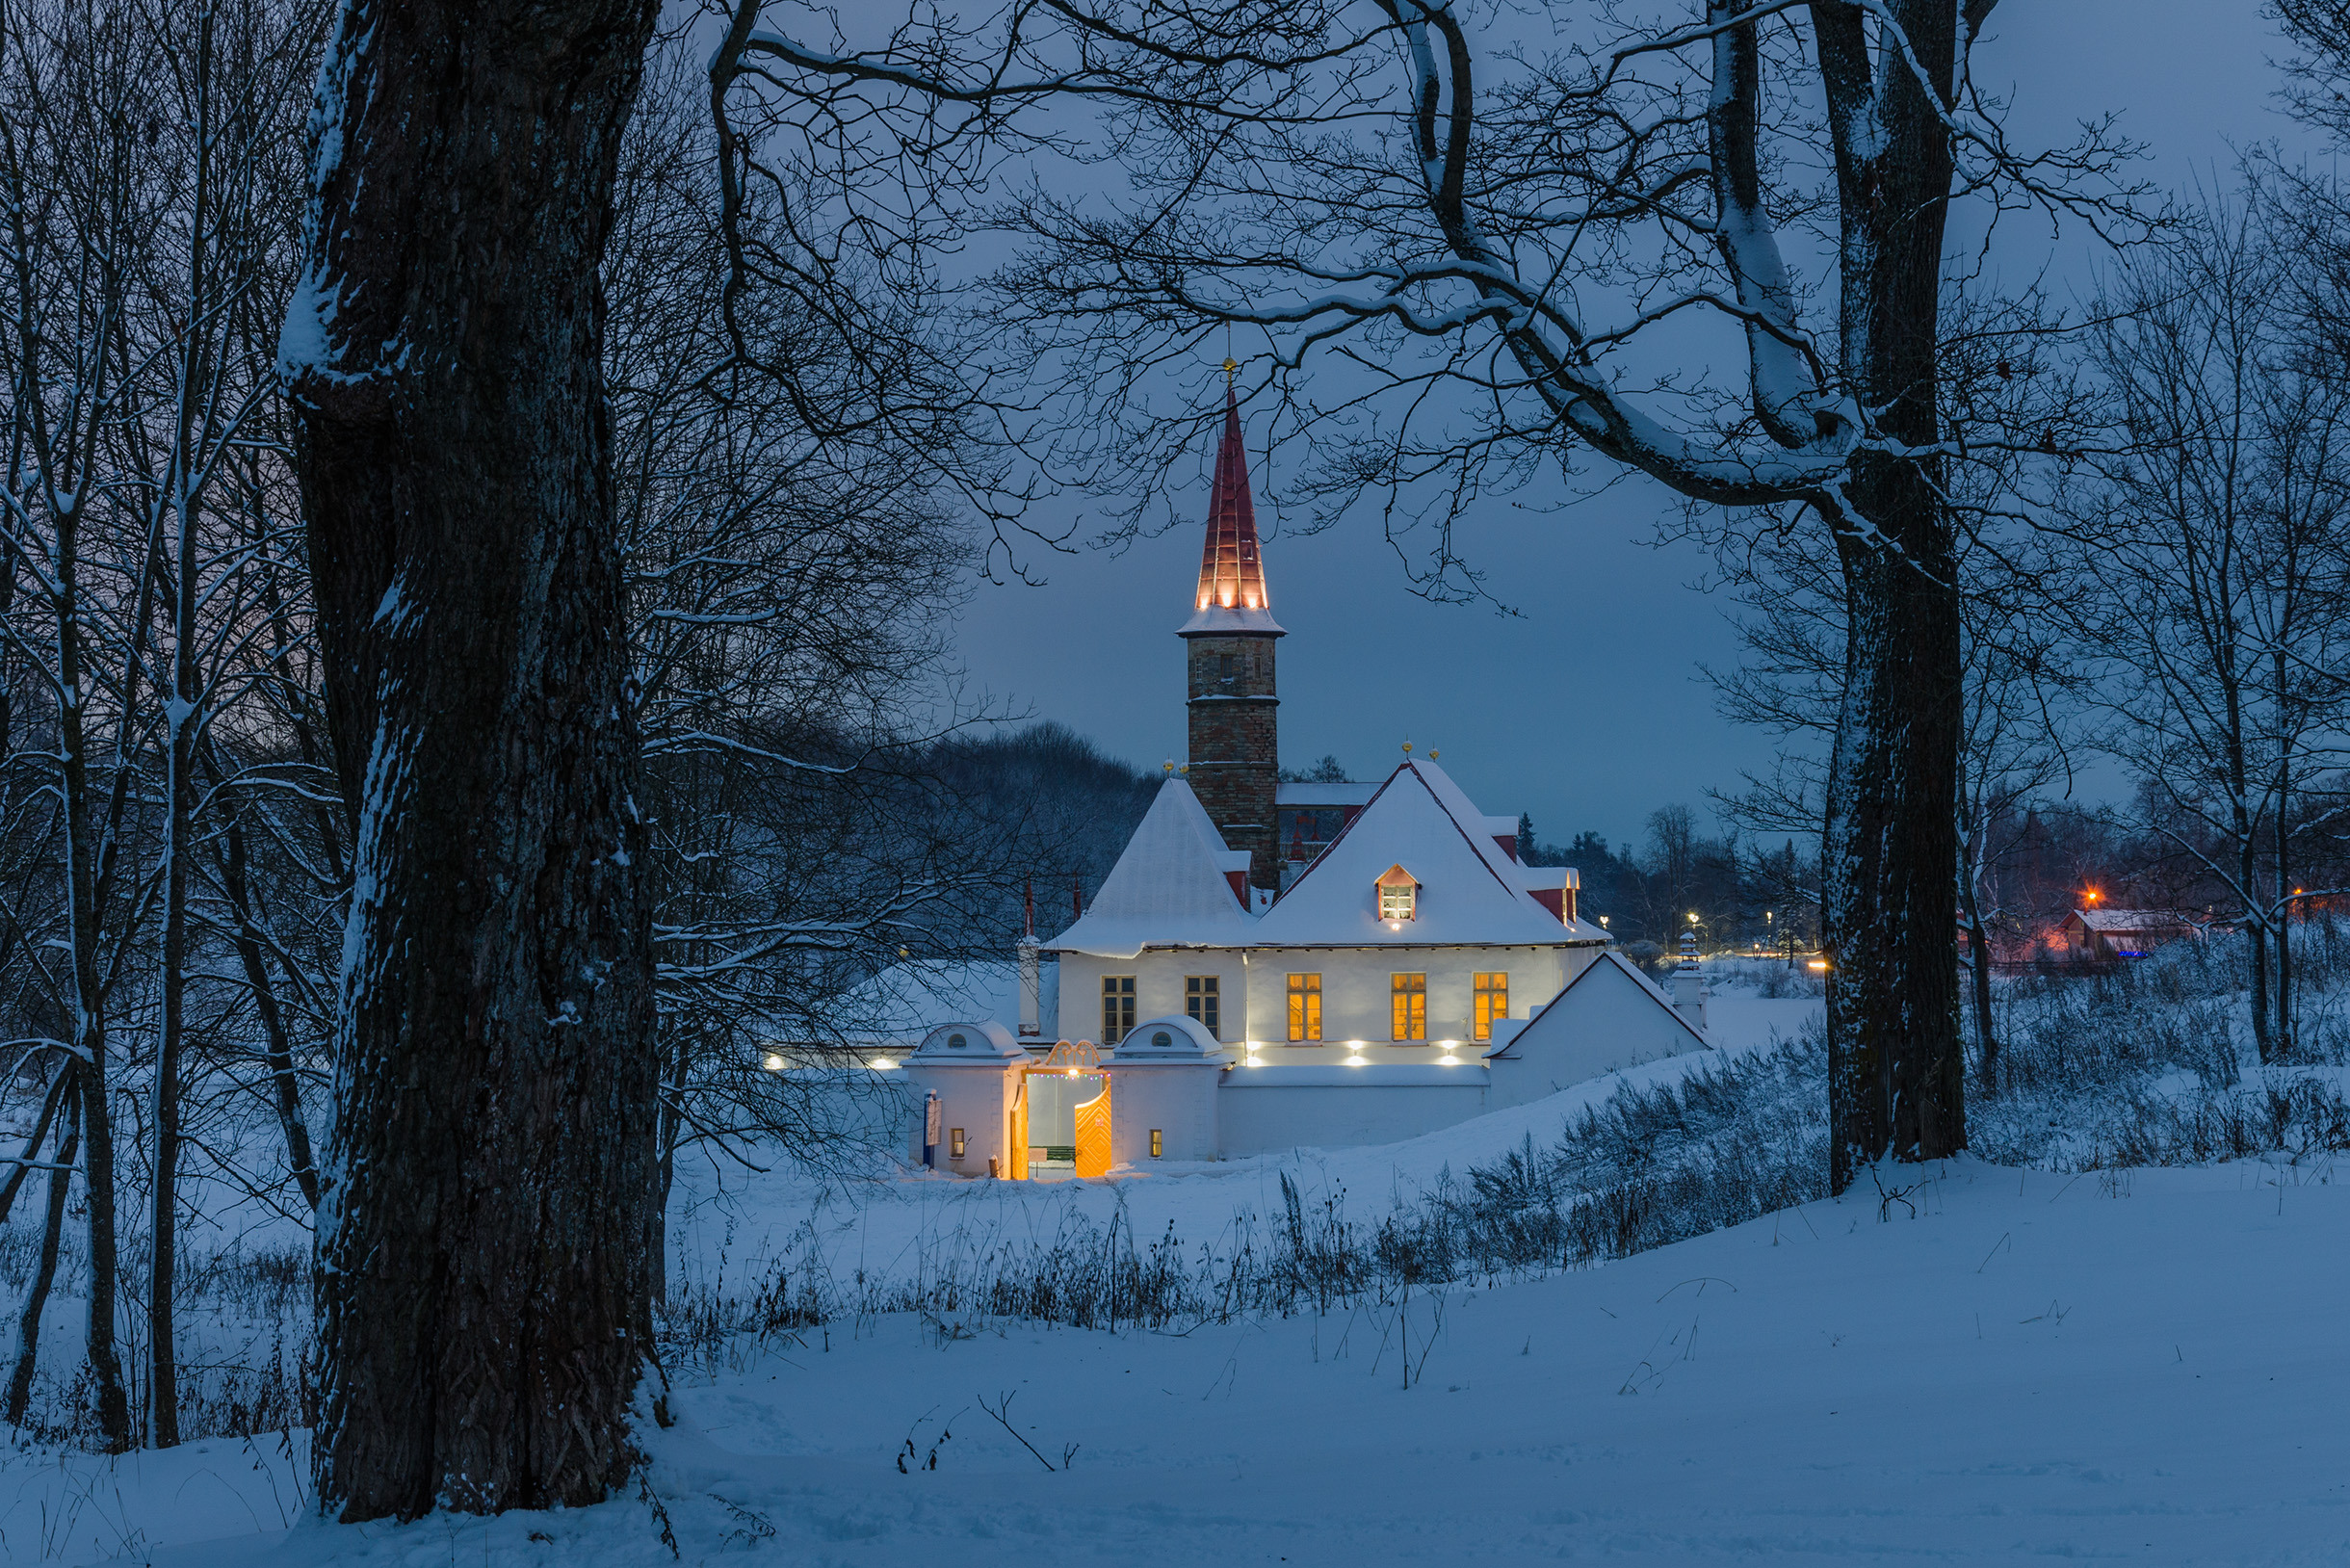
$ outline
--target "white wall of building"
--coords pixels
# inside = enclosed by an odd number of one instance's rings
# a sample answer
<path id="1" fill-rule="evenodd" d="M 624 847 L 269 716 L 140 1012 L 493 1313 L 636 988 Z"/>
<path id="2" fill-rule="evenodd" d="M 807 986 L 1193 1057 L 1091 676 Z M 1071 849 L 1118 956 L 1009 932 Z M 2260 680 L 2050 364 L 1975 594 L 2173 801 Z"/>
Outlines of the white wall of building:
<path id="1" fill-rule="evenodd" d="M 1448 1068 L 1432 1065 L 1348 1069 L 1343 1065 L 1238 1068 L 1224 1076 L 1215 1108 L 1223 1157 L 1231 1159 L 1298 1147 L 1337 1147 L 1392 1142 L 1460 1123 L 1485 1111 L 1487 1069 L 1473 1063 Z"/>
<path id="2" fill-rule="evenodd" d="M 1071 953 L 1061 955 L 1058 1028 L 1047 1025 L 1047 1037 L 1101 1038 L 1101 993 L 1105 976 L 1135 976 L 1137 1019 L 1186 1012 L 1188 978 L 1208 975 L 1217 979 L 1220 1003 L 1219 1037 L 1228 1047 L 1257 1041 L 1260 1060 L 1270 1066 L 1291 1058 L 1354 1053 L 1348 1042 L 1359 1041 L 1366 1060 L 1410 1063 L 1442 1054 L 1441 1040 L 1456 1040 L 1465 1052 L 1473 1044 L 1474 975 L 1497 971 L 1509 976 L 1509 1017 L 1527 1018 L 1592 962 L 1600 950 L 1593 947 L 1525 947 L 1495 948 L 1284 949 L 1149 951 L 1128 959 Z M 1426 1044 L 1392 1042 L 1392 977 L 1398 972 L 1427 975 Z M 1288 976 L 1292 973 L 1319 974 L 1322 985 L 1322 1043 L 1291 1046 L 1288 1041 Z"/>

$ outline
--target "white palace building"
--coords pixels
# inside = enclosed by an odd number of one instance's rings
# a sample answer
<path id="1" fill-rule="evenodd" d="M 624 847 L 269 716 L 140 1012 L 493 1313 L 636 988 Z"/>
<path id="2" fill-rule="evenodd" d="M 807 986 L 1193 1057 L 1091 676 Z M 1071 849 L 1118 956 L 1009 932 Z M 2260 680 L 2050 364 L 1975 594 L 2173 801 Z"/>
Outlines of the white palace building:
<path id="1" fill-rule="evenodd" d="M 1518 861 L 1514 817 L 1483 814 L 1429 755 L 1409 754 L 1380 782 L 1295 783 L 1278 779 L 1274 622 L 1266 593 L 1236 406 L 1229 396 L 1200 575 L 1187 622 L 1189 764 L 1169 777 L 1092 902 L 1065 931 L 1021 944 L 1018 1018 L 953 1020 L 931 1029 L 902 1063 L 907 1085 L 923 1103 L 913 1152 L 941 1169 L 968 1175 L 1099 1174 L 1290 1148 L 1394 1141 L 1545 1095 L 1620 1067 L 1705 1047 L 1703 993 L 1693 968 L 1678 977 L 1670 999 L 1577 913 L 1578 874 Z"/>

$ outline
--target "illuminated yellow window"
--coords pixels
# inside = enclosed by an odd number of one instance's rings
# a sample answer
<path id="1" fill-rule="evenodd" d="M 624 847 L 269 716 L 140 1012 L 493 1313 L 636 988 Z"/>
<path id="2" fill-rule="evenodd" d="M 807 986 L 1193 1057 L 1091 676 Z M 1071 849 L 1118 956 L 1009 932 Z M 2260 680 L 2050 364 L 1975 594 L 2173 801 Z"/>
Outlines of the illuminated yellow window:
<path id="1" fill-rule="evenodd" d="M 1320 974 L 1289 974 L 1288 979 L 1288 1040 L 1292 1043 L 1319 1043 L 1322 1037 L 1321 979 Z"/>
<path id="2" fill-rule="evenodd" d="M 1203 1025 L 1213 1036 L 1220 1039 L 1220 981 L 1218 977 L 1211 976 L 1201 977 L 1193 976 L 1186 979 L 1187 1015 Z"/>
<path id="3" fill-rule="evenodd" d="M 1474 977 L 1474 1000 L 1473 1037 L 1480 1042 L 1491 1039 L 1492 1023 L 1508 1017 L 1508 978 L 1506 973 L 1476 973 Z"/>
<path id="4" fill-rule="evenodd" d="M 1377 879 L 1376 888 L 1379 919 L 1386 922 L 1399 922 L 1415 920 L 1417 911 L 1417 881 L 1398 864 L 1392 867 Z"/>
<path id="5" fill-rule="evenodd" d="M 1152 1158 L 1163 1158 L 1162 1129 L 1151 1129 L 1149 1136 L 1150 1154 Z"/>
<path id="6" fill-rule="evenodd" d="M 965 1129 L 959 1128 L 953 1128 L 950 1133 L 951 1158 L 956 1160 L 965 1158 L 967 1144 Z"/>
<path id="7" fill-rule="evenodd" d="M 1102 982 L 1102 1045 L 1115 1045 L 1133 1028 L 1136 1021 L 1136 980 L 1134 976 L 1105 976 Z"/>
<path id="8" fill-rule="evenodd" d="M 1391 977 L 1393 1039 L 1399 1042 L 1421 1042 L 1426 1039 L 1426 976 L 1423 973 L 1395 973 Z"/>

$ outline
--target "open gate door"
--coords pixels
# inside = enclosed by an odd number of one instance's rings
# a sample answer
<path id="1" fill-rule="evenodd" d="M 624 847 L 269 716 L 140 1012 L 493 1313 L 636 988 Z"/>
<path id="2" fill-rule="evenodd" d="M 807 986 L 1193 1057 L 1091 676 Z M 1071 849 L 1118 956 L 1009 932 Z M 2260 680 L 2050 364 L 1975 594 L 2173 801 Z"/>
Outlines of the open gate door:
<path id="1" fill-rule="evenodd" d="M 1110 1080 L 1107 1073 L 1100 1078 L 1102 1088 L 1098 1097 L 1074 1108 L 1075 1173 L 1081 1180 L 1107 1176 L 1112 1163 L 1112 1120 Z"/>

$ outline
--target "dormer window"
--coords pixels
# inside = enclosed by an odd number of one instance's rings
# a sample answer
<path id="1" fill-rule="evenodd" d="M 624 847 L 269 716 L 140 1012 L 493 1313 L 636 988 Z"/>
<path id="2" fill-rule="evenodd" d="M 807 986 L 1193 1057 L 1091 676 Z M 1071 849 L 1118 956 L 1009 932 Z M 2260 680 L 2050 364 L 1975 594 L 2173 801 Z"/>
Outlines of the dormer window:
<path id="1" fill-rule="evenodd" d="M 1376 885 L 1379 919 L 1392 924 L 1416 919 L 1418 883 L 1400 865 L 1395 865 L 1378 878 Z"/>

